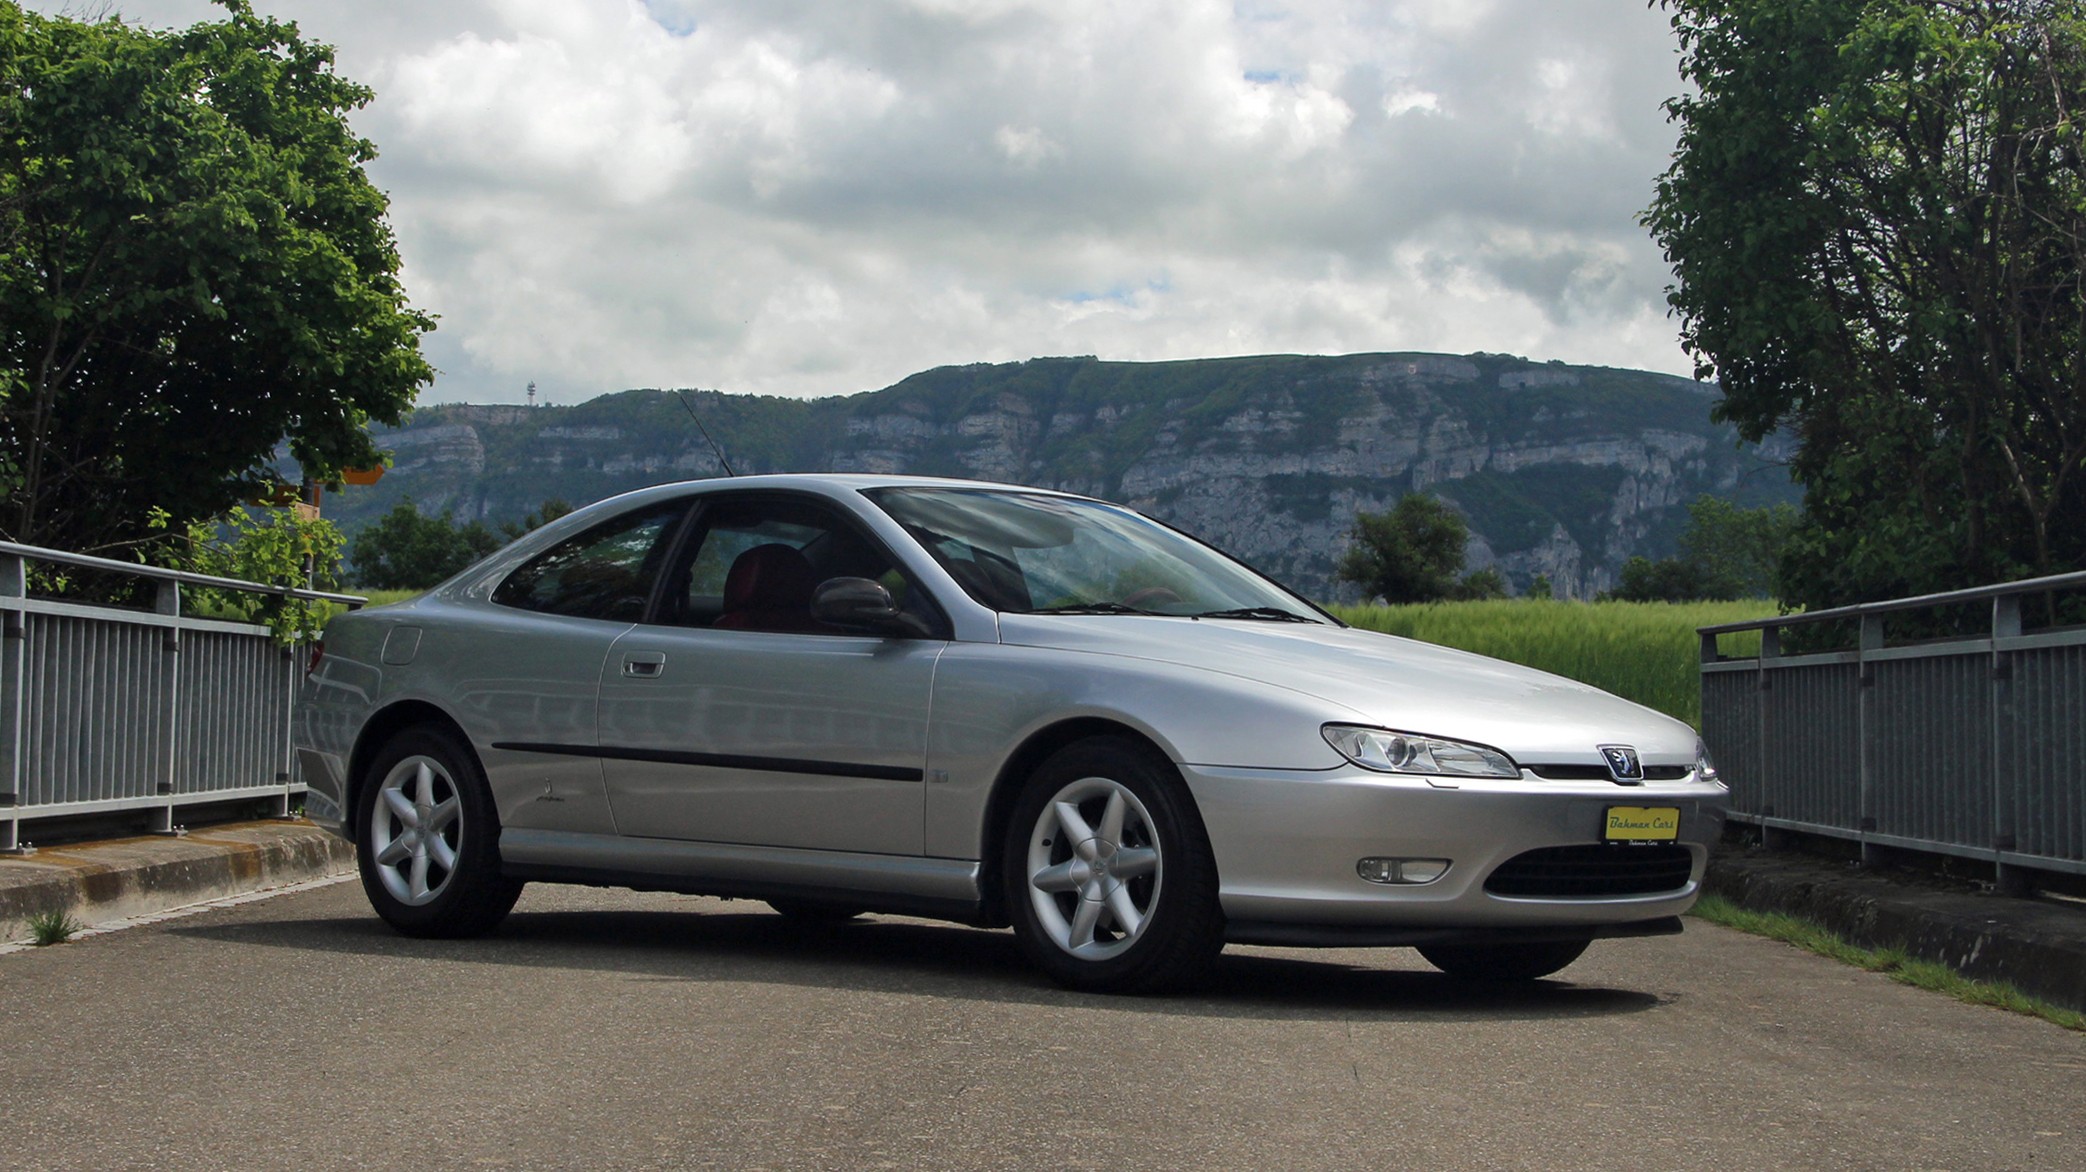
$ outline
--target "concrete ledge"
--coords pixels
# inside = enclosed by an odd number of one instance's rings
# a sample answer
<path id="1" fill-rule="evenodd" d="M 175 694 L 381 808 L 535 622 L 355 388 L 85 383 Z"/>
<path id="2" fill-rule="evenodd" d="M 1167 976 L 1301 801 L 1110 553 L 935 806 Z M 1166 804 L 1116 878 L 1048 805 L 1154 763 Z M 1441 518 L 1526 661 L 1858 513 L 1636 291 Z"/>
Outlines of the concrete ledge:
<path id="1" fill-rule="evenodd" d="M 1895 880 L 1845 864 L 1755 850 L 1714 855 L 1706 877 L 1706 889 L 1750 910 L 1784 913 L 1815 921 L 1865 948 L 1900 947 L 1916 959 L 1942 963 L 1971 978 L 2009 983 L 2027 993 L 2068 1008 L 2086 1011 L 2086 908 L 2052 901 L 1937 889 Z"/>
<path id="2" fill-rule="evenodd" d="M 353 846 L 307 821 L 270 821 L 213 826 L 179 838 L 146 837 L 95 842 L 41 849 L 27 858 L 0 858 L 0 941 L 20 940 L 28 935 L 27 921 L 36 914 L 62 910 L 84 924 L 155 913 L 190 904 L 338 874 L 354 867 Z"/>

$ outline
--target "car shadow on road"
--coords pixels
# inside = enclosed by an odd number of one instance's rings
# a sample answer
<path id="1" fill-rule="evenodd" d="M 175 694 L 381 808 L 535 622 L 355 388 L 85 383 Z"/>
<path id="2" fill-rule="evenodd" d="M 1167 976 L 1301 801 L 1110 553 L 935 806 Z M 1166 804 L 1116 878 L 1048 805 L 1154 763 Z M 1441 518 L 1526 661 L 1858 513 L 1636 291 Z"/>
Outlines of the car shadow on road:
<path id="1" fill-rule="evenodd" d="M 1390 968 L 1398 950 L 1316 951 L 1229 948 L 1205 985 L 1192 991 L 1159 998 L 1084 994 L 1058 988 L 1025 962 L 1011 933 L 899 918 L 870 917 L 839 924 L 806 923 L 769 913 L 756 904 L 705 902 L 716 910 L 516 911 L 492 937 L 461 941 L 419 940 L 398 935 L 373 917 L 268 920 L 171 926 L 169 930 L 189 937 L 294 949 L 384 957 L 635 974 L 663 981 L 756 982 L 1174 1015 L 1264 1019 L 1553 1019 L 1643 1012 L 1663 1003 L 1655 993 L 1574 983 L 1569 970 L 1552 980 L 1515 983 L 1471 982 L 1429 970 Z"/>

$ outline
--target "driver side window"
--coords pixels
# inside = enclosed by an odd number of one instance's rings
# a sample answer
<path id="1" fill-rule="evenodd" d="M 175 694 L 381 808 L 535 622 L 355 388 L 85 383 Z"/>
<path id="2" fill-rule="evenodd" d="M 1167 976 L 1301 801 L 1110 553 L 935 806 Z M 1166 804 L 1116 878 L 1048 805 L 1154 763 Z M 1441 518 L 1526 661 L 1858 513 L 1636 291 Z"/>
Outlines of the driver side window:
<path id="1" fill-rule="evenodd" d="M 940 624 L 937 613 L 883 551 L 827 507 L 806 500 L 757 497 L 721 500 L 704 507 L 676 573 L 670 578 L 659 622 L 683 626 L 811 634 L 850 634 L 811 618 L 810 603 L 818 584 L 838 577 L 866 578 L 883 584 L 901 610 L 922 615 L 932 626 Z"/>

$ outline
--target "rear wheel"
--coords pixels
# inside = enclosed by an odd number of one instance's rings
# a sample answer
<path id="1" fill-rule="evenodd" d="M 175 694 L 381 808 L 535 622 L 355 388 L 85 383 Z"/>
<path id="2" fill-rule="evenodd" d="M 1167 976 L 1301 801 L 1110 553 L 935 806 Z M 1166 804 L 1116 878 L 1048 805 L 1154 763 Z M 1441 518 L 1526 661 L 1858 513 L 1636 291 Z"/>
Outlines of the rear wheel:
<path id="1" fill-rule="evenodd" d="M 357 810 L 357 857 L 364 889 L 375 911 L 398 931 L 413 936 L 458 938 L 480 935 L 496 927 L 517 900 L 523 884 L 501 875 L 497 814 L 476 757 L 459 738 L 445 730 L 423 726 L 402 731 L 375 756 Z"/>
<path id="2" fill-rule="evenodd" d="M 1201 821 L 1174 767 L 1147 746 L 1125 738 L 1099 738 L 1068 745 L 1043 763 L 1024 786 L 1006 833 L 1003 879 L 1016 935 L 1027 957 L 1062 985 L 1095 991 L 1148 992 L 1178 987 L 1204 976 L 1223 945 L 1223 921 L 1217 898 L 1217 871 Z"/>
<path id="3" fill-rule="evenodd" d="M 1576 941 L 1478 946 L 1422 946 L 1417 949 L 1427 961 L 1447 974 L 1468 979 L 1510 981 L 1534 980 L 1557 972 L 1575 961 L 1586 951 L 1591 941 Z"/>

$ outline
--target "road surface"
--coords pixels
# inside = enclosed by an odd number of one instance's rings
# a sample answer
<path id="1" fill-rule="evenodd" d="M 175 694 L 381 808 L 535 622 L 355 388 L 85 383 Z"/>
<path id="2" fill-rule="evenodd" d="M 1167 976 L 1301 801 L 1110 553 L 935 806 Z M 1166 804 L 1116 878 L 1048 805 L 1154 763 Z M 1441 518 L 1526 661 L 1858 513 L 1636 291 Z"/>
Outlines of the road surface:
<path id="1" fill-rule="evenodd" d="M 9 1052 L 0 1061 L 0 1111 L 13 1168 L 1254 1168 L 1767 1168 L 2086 1169 L 2086 1036 L 1902 986 L 1780 945 L 1691 921 L 1684 937 L 1601 942 L 1557 979 L 1511 990 L 1458 984 L 1403 950 L 1230 950 L 1208 991 L 1166 999 L 1093 997 L 1058 990 L 1020 963 L 1010 935 L 881 916 L 831 928 L 786 921 L 754 903 L 534 885 L 499 936 L 472 942 L 409 941 L 379 924 L 353 881 L 0 958 L 0 1010 Z"/>

